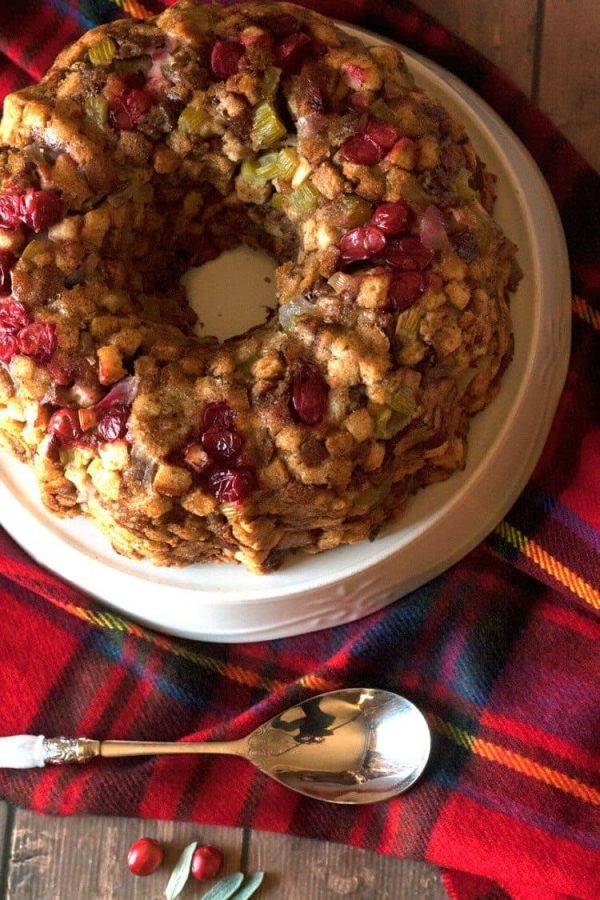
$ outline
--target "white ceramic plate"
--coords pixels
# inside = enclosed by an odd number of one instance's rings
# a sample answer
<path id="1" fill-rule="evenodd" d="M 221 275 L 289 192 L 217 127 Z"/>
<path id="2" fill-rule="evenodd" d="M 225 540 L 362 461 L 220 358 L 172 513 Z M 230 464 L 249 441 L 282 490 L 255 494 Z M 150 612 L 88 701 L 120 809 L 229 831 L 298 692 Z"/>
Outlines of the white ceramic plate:
<path id="1" fill-rule="evenodd" d="M 61 521 L 42 508 L 31 471 L 4 455 L 0 459 L 0 516 L 3 525 L 36 560 L 113 608 L 159 630 L 195 639 L 225 642 L 252 641 L 295 635 L 354 620 L 385 606 L 435 576 L 461 558 L 494 528 L 524 487 L 542 450 L 565 379 L 570 343 L 570 291 L 567 254 L 560 222 L 551 195 L 535 164 L 511 131 L 477 95 L 444 69 L 407 50 L 408 63 L 418 82 L 465 123 L 478 152 L 498 178 L 497 219 L 519 247 L 519 260 L 525 275 L 512 302 L 515 336 L 515 357 L 504 377 L 498 398 L 472 422 L 467 468 L 443 483 L 428 487 L 409 502 L 404 516 L 373 542 L 338 549 L 316 556 L 295 555 L 279 572 L 255 577 L 238 566 L 209 564 L 180 569 L 158 568 L 116 556 L 105 539 L 84 519 Z M 345 30 L 373 44 L 387 43 L 376 36 L 348 26 Z M 242 285 L 246 279 L 241 262 L 234 267 Z"/>

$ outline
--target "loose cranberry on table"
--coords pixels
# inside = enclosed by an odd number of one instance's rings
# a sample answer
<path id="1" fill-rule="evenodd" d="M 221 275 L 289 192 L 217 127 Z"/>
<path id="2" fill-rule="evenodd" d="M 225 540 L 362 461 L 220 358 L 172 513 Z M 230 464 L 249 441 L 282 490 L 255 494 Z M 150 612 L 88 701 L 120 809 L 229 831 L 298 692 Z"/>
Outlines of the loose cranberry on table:
<path id="1" fill-rule="evenodd" d="M 343 262 L 348 263 L 371 258 L 382 252 L 386 245 L 385 235 L 376 227 L 370 226 L 360 226 L 345 233 L 340 241 L 339 246 Z"/>
<path id="2" fill-rule="evenodd" d="M 306 424 L 315 425 L 322 421 L 326 412 L 329 390 L 329 386 L 319 371 L 311 366 L 305 365 L 293 376 L 291 390 L 291 402 L 293 410 L 299 419 Z"/>
<path id="3" fill-rule="evenodd" d="M 129 849 L 127 859 L 128 867 L 133 874 L 139 876 L 146 876 L 151 874 L 157 870 L 162 864 L 164 855 L 161 845 L 154 839 L 143 837 L 134 842 Z"/>
<path id="4" fill-rule="evenodd" d="M 210 62 L 212 73 L 219 80 L 225 80 L 239 71 L 240 63 L 245 51 L 244 47 L 239 43 L 232 40 L 217 40 L 212 48 Z"/>
<path id="5" fill-rule="evenodd" d="M 201 846 L 196 849 L 192 858 L 191 873 L 194 878 L 199 881 L 204 881 L 212 879 L 218 874 L 222 867 L 223 863 L 223 857 L 221 853 L 217 848 L 210 846 Z"/>

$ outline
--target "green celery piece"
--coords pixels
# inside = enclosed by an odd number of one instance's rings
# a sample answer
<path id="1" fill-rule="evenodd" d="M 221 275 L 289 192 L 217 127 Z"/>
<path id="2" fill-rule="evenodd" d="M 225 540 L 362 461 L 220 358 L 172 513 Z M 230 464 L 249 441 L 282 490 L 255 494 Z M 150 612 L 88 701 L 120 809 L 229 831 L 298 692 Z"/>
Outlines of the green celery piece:
<path id="1" fill-rule="evenodd" d="M 417 308 L 414 307 L 399 315 L 395 331 L 396 337 L 404 343 L 410 343 L 418 337 L 422 314 Z"/>
<path id="2" fill-rule="evenodd" d="M 89 60 L 94 66 L 109 65 L 115 57 L 117 50 L 117 46 L 111 37 L 107 36 L 89 48 L 88 53 Z"/>
<path id="3" fill-rule="evenodd" d="M 256 160 L 244 160 L 241 165 L 240 174 L 242 178 L 250 184 L 258 186 L 263 186 L 267 183 L 267 179 L 263 178 L 258 175 L 258 170 L 260 165 L 259 161 L 255 159 Z"/>
<path id="4" fill-rule="evenodd" d="M 290 199 L 295 209 L 299 214 L 303 215 L 312 211 L 317 207 L 318 201 L 321 195 L 317 188 L 308 179 L 290 195 Z"/>
<path id="5" fill-rule="evenodd" d="M 265 183 L 270 180 L 278 176 L 279 172 L 279 164 L 278 166 L 279 154 L 276 152 L 268 152 L 257 159 L 258 165 L 256 172 L 257 177 L 263 179 Z"/>
<path id="6" fill-rule="evenodd" d="M 262 101 L 253 109 L 252 137 L 255 145 L 260 149 L 266 149 L 281 140 L 287 133 L 285 126 L 278 116 L 272 104 L 267 101 Z"/>
<path id="7" fill-rule="evenodd" d="M 409 417 L 413 416 L 416 410 L 416 404 L 414 392 L 411 388 L 401 383 L 395 391 L 390 401 L 390 405 L 393 410 Z"/>

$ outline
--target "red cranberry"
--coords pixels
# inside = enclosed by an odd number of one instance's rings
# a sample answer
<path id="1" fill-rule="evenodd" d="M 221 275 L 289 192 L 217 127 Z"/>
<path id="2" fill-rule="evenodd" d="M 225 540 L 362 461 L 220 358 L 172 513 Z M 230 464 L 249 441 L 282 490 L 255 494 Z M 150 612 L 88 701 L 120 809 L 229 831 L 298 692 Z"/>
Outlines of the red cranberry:
<path id="1" fill-rule="evenodd" d="M 234 460 L 240 453 L 244 443 L 244 438 L 237 431 L 229 429 L 224 429 L 216 426 L 212 426 L 202 433 L 201 440 L 202 447 L 211 458 L 218 461 L 229 462 Z"/>
<path id="2" fill-rule="evenodd" d="M 4 250 L 0 250 L 0 295 L 6 295 L 10 294 L 11 288 L 11 276 L 10 272 L 16 261 L 16 259 L 10 251 Z"/>
<path id="3" fill-rule="evenodd" d="M 421 272 L 415 271 L 395 272 L 389 288 L 388 297 L 395 310 L 403 310 L 413 305 L 424 292 L 426 285 L 425 278 Z"/>
<path id="4" fill-rule="evenodd" d="M 0 304 L 0 326 L 8 330 L 16 332 L 28 325 L 30 321 L 29 315 L 23 304 L 19 301 L 11 300 Z"/>
<path id="5" fill-rule="evenodd" d="M 257 485 L 256 475 L 253 469 L 245 466 L 234 468 L 216 468 L 211 471 L 208 477 L 208 487 L 215 497 L 220 503 L 235 502 L 241 502 L 248 498 Z"/>
<path id="6" fill-rule="evenodd" d="M 385 261 L 392 267 L 407 270 L 423 270 L 432 262 L 435 252 L 424 247 L 420 240 L 415 237 L 408 237 L 406 238 L 396 238 L 388 243 L 384 256 Z"/>
<path id="7" fill-rule="evenodd" d="M 133 874 L 139 876 L 146 876 L 151 874 L 157 870 L 161 865 L 163 861 L 163 850 L 160 844 L 154 839 L 143 837 L 134 842 L 130 847 L 128 852 L 127 861 L 128 867 Z"/>
<path id="8" fill-rule="evenodd" d="M 291 397 L 292 407 L 298 418 L 307 425 L 315 425 L 322 421 L 326 411 L 329 391 L 329 386 L 319 371 L 313 367 L 305 365 L 294 376 L 292 382 Z"/>
<path id="9" fill-rule="evenodd" d="M 55 326 L 50 323 L 33 323 L 21 329 L 18 334 L 18 344 L 19 350 L 23 355 L 34 357 L 38 362 L 42 363 L 48 361 L 56 349 L 57 343 Z"/>
<path id="10" fill-rule="evenodd" d="M 8 364 L 17 350 L 17 338 L 13 332 L 0 327 L 0 361 Z"/>
<path id="11" fill-rule="evenodd" d="M 142 116 L 149 111 L 153 104 L 153 97 L 144 90 L 134 87 L 127 88 L 118 96 L 112 100 L 109 112 L 109 118 L 112 126 L 119 130 L 133 130 Z"/>
<path id="12" fill-rule="evenodd" d="M 240 62 L 245 52 L 244 47 L 240 44 L 230 40 L 217 40 L 212 48 L 210 62 L 211 68 L 214 75 L 218 80 L 225 80 L 239 71 Z"/>
<path id="13" fill-rule="evenodd" d="M 203 423 L 206 428 L 213 426 L 228 429 L 233 428 L 235 424 L 235 414 L 226 401 L 217 401 L 208 404 L 204 412 Z"/>
<path id="14" fill-rule="evenodd" d="M 59 220 L 63 212 L 63 203 L 57 192 L 46 190 L 35 190 L 31 187 L 21 199 L 21 218 L 24 224 L 37 233 L 44 230 Z"/>
<path id="15" fill-rule="evenodd" d="M 345 78 L 350 88 L 356 91 L 360 90 L 363 86 L 366 80 L 366 74 L 364 68 L 354 63 L 347 63 L 342 66 L 342 68 Z"/>
<path id="16" fill-rule="evenodd" d="M 201 846 L 196 849 L 192 858 L 191 873 L 194 878 L 199 881 L 205 881 L 215 878 L 221 869 L 223 862 L 223 857 L 221 853 L 217 848 L 210 846 Z"/>
<path id="17" fill-rule="evenodd" d="M 384 234 L 376 227 L 370 225 L 368 226 L 359 226 L 345 233 L 341 239 L 339 245 L 343 261 L 347 263 L 370 258 L 382 252 L 386 245 L 386 239 Z"/>
<path id="18" fill-rule="evenodd" d="M 343 145 L 341 151 L 344 158 L 351 163 L 360 165 L 373 166 L 380 162 L 384 154 L 383 150 L 380 145 L 365 135 L 358 135 L 348 139 Z"/>
<path id="19" fill-rule="evenodd" d="M 15 228 L 19 226 L 21 221 L 21 206 L 20 202 L 21 198 L 19 194 L 11 191 L 5 191 L 0 194 L 0 227 L 7 228 Z"/>
<path id="20" fill-rule="evenodd" d="M 98 422 L 97 431 L 100 438 L 107 442 L 115 441 L 125 437 L 128 418 L 130 411 L 129 407 L 119 404 L 115 404 L 104 413 Z"/>
<path id="21" fill-rule="evenodd" d="M 398 131 L 394 125 L 381 119 L 375 118 L 370 118 L 365 129 L 365 135 L 372 139 L 376 143 L 384 150 L 389 150 L 396 142 L 398 138 Z"/>
<path id="22" fill-rule="evenodd" d="M 61 443 L 65 444 L 69 444 L 81 437 L 82 431 L 77 411 L 71 409 L 63 408 L 54 412 L 50 418 L 48 425 L 48 432 L 56 436 Z"/>
<path id="23" fill-rule="evenodd" d="M 313 47 L 313 42 L 310 36 L 302 32 L 296 32 L 284 38 L 275 49 L 275 64 L 283 70 L 288 72 L 298 69 L 302 63 L 310 53 Z"/>
<path id="24" fill-rule="evenodd" d="M 408 205 L 402 200 L 383 203 L 377 206 L 372 217 L 371 224 L 387 235 L 396 235 L 406 230 L 408 223 L 410 212 Z"/>

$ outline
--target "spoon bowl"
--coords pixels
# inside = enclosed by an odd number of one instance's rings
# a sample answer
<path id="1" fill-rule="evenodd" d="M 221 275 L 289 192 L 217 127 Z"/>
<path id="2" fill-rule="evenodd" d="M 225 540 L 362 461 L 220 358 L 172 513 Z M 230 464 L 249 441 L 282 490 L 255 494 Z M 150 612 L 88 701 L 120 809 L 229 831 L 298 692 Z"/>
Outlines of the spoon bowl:
<path id="1" fill-rule="evenodd" d="M 228 754 L 246 758 L 266 774 L 292 790 L 319 800 L 343 804 L 361 804 L 386 800 L 408 789 L 422 773 L 429 757 L 431 743 L 428 725 L 420 711 L 409 700 L 388 691 L 369 688 L 346 688 L 322 694 L 305 700 L 274 717 L 246 737 L 234 741 L 218 742 L 145 742 L 19 735 L 0 739 L 0 767 L 26 768 L 82 761 L 98 756 L 110 758 L 147 755 Z"/>

